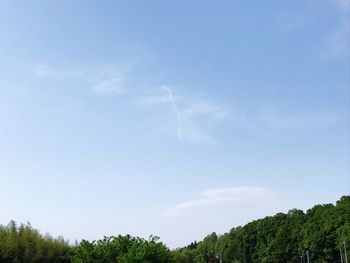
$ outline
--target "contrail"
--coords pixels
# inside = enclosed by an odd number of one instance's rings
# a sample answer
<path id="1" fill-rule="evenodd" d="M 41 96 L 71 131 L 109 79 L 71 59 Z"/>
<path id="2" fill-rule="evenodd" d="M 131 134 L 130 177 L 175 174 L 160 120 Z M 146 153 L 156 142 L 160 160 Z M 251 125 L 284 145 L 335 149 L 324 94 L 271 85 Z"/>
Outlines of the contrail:
<path id="1" fill-rule="evenodd" d="M 175 103 L 172 92 L 167 86 L 163 85 L 162 84 L 162 88 L 163 88 L 167 91 L 169 99 L 172 105 L 173 110 L 177 117 L 177 129 L 178 137 L 179 141 L 182 141 L 182 134 L 181 130 L 182 120 L 181 115 Z"/>

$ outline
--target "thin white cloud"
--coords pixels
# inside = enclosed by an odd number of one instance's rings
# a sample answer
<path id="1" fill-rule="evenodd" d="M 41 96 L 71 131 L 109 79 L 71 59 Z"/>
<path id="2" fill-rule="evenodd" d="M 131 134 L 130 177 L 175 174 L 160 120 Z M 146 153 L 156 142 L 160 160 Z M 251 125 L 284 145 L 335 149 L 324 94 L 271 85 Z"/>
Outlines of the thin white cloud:
<path id="1" fill-rule="evenodd" d="M 124 65 L 105 67 L 99 67 L 93 70 L 89 70 L 86 77 L 91 86 L 90 90 L 92 93 L 100 95 L 111 95 L 123 93 L 127 91 L 131 85 L 130 82 L 131 82 L 130 73 L 132 69 L 130 65 L 126 64 Z"/>
<path id="2" fill-rule="evenodd" d="M 225 107 L 221 105 L 216 104 L 210 101 L 206 101 L 204 100 L 195 103 L 189 106 L 184 112 L 188 117 L 192 117 L 203 116 L 207 118 L 217 120 L 224 119 L 229 116 L 230 111 L 228 107 Z"/>
<path id="3" fill-rule="evenodd" d="M 105 94 L 120 93 L 125 91 L 124 86 L 124 78 L 120 76 L 108 76 L 103 78 L 93 81 L 92 90 L 92 92 L 99 94 Z"/>
<path id="4" fill-rule="evenodd" d="M 130 65 L 121 65 L 117 67 L 100 67 L 88 68 L 80 67 L 79 70 L 60 70 L 53 67 L 48 64 L 38 64 L 30 68 L 34 75 L 42 79 L 63 80 L 69 79 L 87 86 L 86 90 L 93 94 L 107 96 L 124 93 L 128 93 L 131 104 L 139 106 L 148 107 L 158 111 L 161 119 L 158 129 L 161 133 L 175 134 L 180 142 L 184 140 L 201 143 L 217 143 L 213 133 L 218 123 L 227 119 L 232 116 L 229 106 L 220 103 L 190 94 L 182 94 L 180 101 L 174 96 L 173 88 L 166 85 L 162 85 L 156 89 L 151 90 L 143 88 L 144 95 L 140 95 L 142 90 L 135 88 L 131 89 L 131 87 L 137 87 L 135 80 L 132 78 L 134 73 L 131 69 Z M 169 113 L 165 110 L 170 105 L 174 116 L 170 117 Z M 176 123 L 176 129 L 174 129 L 174 120 Z M 158 126 L 152 123 L 153 128 Z M 169 117 L 163 118 L 167 113 Z"/>
<path id="5" fill-rule="evenodd" d="M 36 77 L 46 79 L 52 78 L 59 79 L 64 79 L 69 78 L 80 77 L 82 76 L 82 72 L 77 70 L 65 71 L 54 68 L 48 64 L 34 64 L 36 65 L 31 65 L 29 68 L 30 70 Z"/>
<path id="6" fill-rule="evenodd" d="M 333 0 L 334 4 L 335 4 L 339 11 L 339 19 L 338 24 L 333 31 L 329 33 L 325 40 L 323 44 L 321 57 L 326 58 L 348 58 L 350 50 L 350 27 L 349 18 L 350 0 Z"/>
<path id="7" fill-rule="evenodd" d="M 233 187 L 229 188 L 220 188 L 207 190 L 201 193 L 201 197 L 197 199 L 190 201 L 180 203 L 167 209 L 166 214 L 168 216 L 175 216 L 183 213 L 187 211 L 192 210 L 211 207 L 215 207 L 225 205 L 232 205 L 245 203 L 258 203 L 265 200 L 272 198 L 274 194 L 270 189 L 262 187 Z"/>
<path id="8" fill-rule="evenodd" d="M 31 67 L 31 69 L 36 76 L 42 78 L 54 76 L 56 75 L 56 72 L 53 72 L 49 65 L 45 64 L 39 64 L 41 65 L 36 65 Z"/>
<path id="9" fill-rule="evenodd" d="M 350 9 L 350 0 L 334 0 L 334 1 L 339 8 L 346 11 Z"/>
<path id="10" fill-rule="evenodd" d="M 134 100 L 134 104 L 137 105 L 153 107 L 156 106 L 167 104 L 169 103 L 169 99 L 168 95 L 149 95 L 147 96 L 141 97 Z"/>
<path id="11" fill-rule="evenodd" d="M 230 108 L 226 105 L 220 104 L 212 100 L 208 100 L 204 98 L 199 98 L 192 94 L 181 94 L 181 100 L 177 99 L 174 94 L 173 89 L 167 85 L 163 85 L 158 89 L 149 90 L 144 96 L 140 96 L 132 102 L 135 105 L 159 110 L 162 116 L 170 114 L 164 110 L 170 105 L 176 121 L 176 134 L 179 141 L 190 141 L 200 143 L 207 143 L 212 144 L 217 142 L 212 133 L 216 127 L 216 124 L 232 117 Z M 162 118 L 162 122 L 159 127 L 159 131 L 162 133 L 174 134 L 174 117 L 168 117 L 168 121 L 164 122 L 164 118 Z"/>
<path id="12" fill-rule="evenodd" d="M 263 127 L 268 129 L 275 130 L 317 130 L 326 129 L 334 126 L 340 122 L 344 114 L 344 113 L 340 111 L 332 112 L 324 112 L 326 111 L 318 112 L 313 112 L 293 114 L 284 114 L 270 107 L 263 110 L 260 116 L 260 121 Z"/>
<path id="13" fill-rule="evenodd" d="M 172 108 L 176 116 L 177 120 L 177 133 L 179 141 L 182 141 L 182 129 L 181 131 L 182 125 L 182 118 L 180 113 L 175 102 L 175 100 L 172 92 L 169 87 L 165 86 L 167 85 L 162 85 L 162 88 L 166 90 L 167 91 L 169 100 L 172 106 Z"/>
<path id="14" fill-rule="evenodd" d="M 57 69 L 48 64 L 38 64 L 30 66 L 31 72 L 37 77 L 43 79 L 51 79 L 58 80 L 73 79 L 81 82 L 88 85 L 88 90 L 95 94 L 99 94 L 106 95 L 125 92 L 128 84 L 128 72 L 130 71 L 130 67 L 127 65 L 116 67 L 104 67 L 86 68 L 82 67 L 78 69 L 64 70 Z"/>
<path id="15" fill-rule="evenodd" d="M 349 53 L 350 37 L 350 28 L 348 19 L 345 20 L 347 21 L 344 21 L 340 22 L 338 27 L 328 36 L 322 57 L 326 58 L 347 57 Z"/>
<path id="16" fill-rule="evenodd" d="M 189 141 L 202 144 L 209 144 L 214 145 L 218 143 L 217 139 L 206 129 L 200 126 L 199 127 L 198 121 L 195 123 L 191 123 L 188 119 L 185 126 L 184 124 L 182 130 L 185 137 L 187 141 Z"/>
<path id="17" fill-rule="evenodd" d="M 216 102 L 212 100 L 202 99 L 195 99 L 191 98 L 187 100 L 187 104 L 183 108 L 182 114 L 183 120 L 183 133 L 186 138 L 192 141 L 203 143 L 216 144 L 217 140 L 213 134 L 219 124 L 224 122 L 233 117 L 231 110 L 228 106 Z"/>

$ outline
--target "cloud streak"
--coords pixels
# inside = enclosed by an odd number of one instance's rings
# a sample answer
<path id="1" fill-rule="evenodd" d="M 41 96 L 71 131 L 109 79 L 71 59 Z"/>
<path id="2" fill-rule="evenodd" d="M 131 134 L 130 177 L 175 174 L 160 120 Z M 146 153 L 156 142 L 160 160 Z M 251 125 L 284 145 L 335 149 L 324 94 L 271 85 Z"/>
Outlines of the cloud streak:
<path id="1" fill-rule="evenodd" d="M 94 93 L 103 94 L 119 93 L 124 91 L 123 86 L 124 79 L 122 77 L 114 76 L 111 76 L 107 77 L 94 81 L 94 83 L 92 86 L 92 90 Z"/>
<path id="2" fill-rule="evenodd" d="M 64 79 L 71 78 L 80 77 L 82 76 L 82 72 L 77 70 L 66 71 L 60 70 L 54 68 L 48 64 L 37 64 L 29 66 L 29 70 L 38 78 L 45 79 Z"/>
<path id="3" fill-rule="evenodd" d="M 167 85 L 160 85 L 155 89 L 151 89 L 141 86 L 143 90 L 144 96 L 140 95 L 143 91 L 136 86 L 140 85 L 135 79 L 135 71 L 131 66 L 127 64 L 114 67 L 107 66 L 101 66 L 90 68 L 81 67 L 68 70 L 61 70 L 53 67 L 48 64 L 37 64 L 30 67 L 31 72 L 38 78 L 42 80 L 67 80 L 74 81 L 78 85 L 86 85 L 86 91 L 92 94 L 102 96 L 111 96 L 123 94 L 127 94 L 133 105 L 144 107 L 152 108 L 157 111 L 160 119 L 158 130 L 162 133 L 174 133 L 173 117 L 165 116 L 165 114 L 170 114 L 164 109 L 170 104 L 173 115 L 174 114 L 176 122 L 176 138 L 181 142 L 185 140 L 200 143 L 214 143 L 217 141 L 211 136 L 211 131 L 216 128 L 216 124 L 230 116 L 230 108 L 214 101 L 203 98 L 194 98 L 193 94 L 184 94 L 180 108 L 171 88 Z M 157 124 L 152 124 L 151 127 L 157 127 Z M 143 85 L 150 85 L 146 83 L 142 82 Z"/>
<path id="4" fill-rule="evenodd" d="M 182 117 L 178 109 L 174 99 L 173 94 L 169 87 L 165 86 L 167 85 L 162 85 L 162 88 L 167 91 L 169 100 L 172 106 L 172 108 L 176 116 L 177 120 L 177 135 L 180 142 L 182 141 Z"/>
<path id="5" fill-rule="evenodd" d="M 233 187 L 229 188 L 222 188 L 210 189 L 202 192 L 200 198 L 194 200 L 181 203 L 171 207 L 166 210 L 166 215 L 172 217 L 181 214 L 187 211 L 195 210 L 203 208 L 214 207 L 225 205 L 240 205 L 250 203 L 258 203 L 264 200 L 267 200 L 274 196 L 274 194 L 270 189 L 261 187 Z"/>
<path id="6" fill-rule="evenodd" d="M 171 105 L 172 114 L 174 114 L 176 118 L 176 134 L 179 141 L 190 141 L 200 143 L 216 143 L 215 138 L 211 135 L 211 131 L 215 129 L 218 123 L 226 120 L 232 116 L 230 107 L 223 105 L 212 100 L 208 100 L 204 98 L 194 98 L 194 94 L 182 94 L 181 107 L 180 109 L 179 104 L 170 87 L 166 85 L 161 85 L 159 89 L 148 90 L 145 96 L 139 96 L 133 101 L 133 105 L 149 108 L 156 110 L 165 109 L 166 106 Z M 162 133 L 173 133 L 173 126 L 172 121 L 170 122 L 170 117 L 166 115 L 167 121 L 162 120 L 159 129 Z M 160 117 L 164 117 L 161 112 L 165 114 L 164 110 L 160 112 Z M 167 94 L 163 94 L 165 90 Z"/>
<path id="7" fill-rule="evenodd" d="M 349 23 L 346 18 L 346 20 L 341 22 L 335 30 L 329 35 L 327 40 L 326 43 L 326 50 L 322 55 L 323 58 L 327 58 L 346 57 L 349 53 L 349 31 L 350 33 Z"/>
<path id="8" fill-rule="evenodd" d="M 350 8 L 350 0 L 334 0 L 335 2 L 338 6 L 340 8 L 345 11 L 349 10 Z"/>
<path id="9" fill-rule="evenodd" d="M 321 55 L 322 58 L 348 58 L 349 52 L 350 33 L 349 14 L 350 4 L 350 0 L 334 0 L 334 2 L 339 11 L 339 19 L 338 24 L 334 30 L 328 35 L 324 44 L 323 51 Z"/>
<path id="10" fill-rule="evenodd" d="M 283 114 L 279 112 L 274 109 L 269 107 L 263 110 L 260 116 L 260 121 L 263 127 L 273 130 L 303 130 L 305 131 L 310 130 L 312 131 L 317 130 L 321 130 L 325 129 L 330 128 L 338 124 L 344 116 L 344 112 L 340 111 L 332 111 L 310 112 L 306 112 L 294 114 Z"/>
<path id="11" fill-rule="evenodd" d="M 108 95 L 125 92 L 128 85 L 128 81 L 127 77 L 129 69 L 129 65 L 124 65 L 117 67 L 108 67 L 86 68 L 74 69 L 66 70 L 62 70 L 54 68 L 48 64 L 36 64 L 31 66 L 30 65 L 30 70 L 36 77 L 40 79 L 51 80 L 67 80 L 67 79 L 80 81 L 82 83 L 87 84 L 90 92 L 99 95 Z"/>
<path id="12" fill-rule="evenodd" d="M 184 114 L 189 117 L 198 117 L 203 116 L 206 118 L 213 120 L 220 120 L 224 119 L 229 116 L 230 111 L 228 107 L 224 107 L 211 102 L 209 101 L 203 100 L 190 105 L 184 112 Z"/>

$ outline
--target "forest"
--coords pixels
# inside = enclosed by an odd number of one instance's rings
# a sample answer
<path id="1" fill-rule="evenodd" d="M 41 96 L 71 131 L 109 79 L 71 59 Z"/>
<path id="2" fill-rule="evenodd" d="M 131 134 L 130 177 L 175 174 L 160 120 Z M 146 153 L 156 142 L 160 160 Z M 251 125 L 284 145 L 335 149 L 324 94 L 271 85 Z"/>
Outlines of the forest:
<path id="1" fill-rule="evenodd" d="M 343 196 L 334 204 L 316 205 L 305 212 L 293 208 L 286 213 L 281 213 L 250 222 L 243 226 L 234 227 L 228 232 L 221 235 L 214 233 L 209 234 L 201 241 L 194 241 L 185 247 L 171 250 L 155 236 L 144 239 L 139 237 L 125 236 L 118 236 L 104 237 L 100 240 L 92 241 L 83 240 L 79 243 L 71 244 L 62 237 L 54 238 L 47 234 L 43 235 L 29 224 L 18 224 L 12 221 L 6 225 L 0 226 L 0 263 L 142 263 L 240 263 L 309 262 L 316 263 L 331 262 L 350 263 L 350 196 Z"/>

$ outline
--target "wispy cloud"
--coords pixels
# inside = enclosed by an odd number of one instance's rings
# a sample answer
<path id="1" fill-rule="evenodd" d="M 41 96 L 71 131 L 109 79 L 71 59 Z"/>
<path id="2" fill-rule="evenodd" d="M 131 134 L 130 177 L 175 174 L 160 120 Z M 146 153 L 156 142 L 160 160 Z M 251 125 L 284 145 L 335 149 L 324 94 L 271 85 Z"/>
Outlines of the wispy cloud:
<path id="1" fill-rule="evenodd" d="M 125 91 L 124 82 L 124 78 L 120 76 L 116 76 L 112 75 L 113 76 L 108 76 L 100 79 L 94 80 L 92 86 L 92 92 L 99 94 L 106 94 L 106 95 L 114 93 L 120 93 Z"/>
<path id="2" fill-rule="evenodd" d="M 350 36 L 350 28 L 349 24 L 348 19 L 344 19 L 347 21 L 344 21 L 340 22 L 338 26 L 334 31 L 330 33 L 326 42 L 325 49 L 324 47 L 325 50 L 322 55 L 322 57 L 326 58 L 345 57 L 349 54 Z"/>
<path id="3" fill-rule="evenodd" d="M 349 20 L 350 0 L 333 0 L 334 4 L 335 4 L 339 11 L 339 20 L 337 25 L 332 32 L 330 32 L 325 41 L 321 57 L 326 58 L 348 57 L 350 50 L 349 51 L 350 41 L 350 25 Z"/>
<path id="4" fill-rule="evenodd" d="M 115 67 L 102 67 L 88 68 L 82 67 L 78 69 L 62 70 L 54 67 L 48 64 L 37 64 L 30 66 L 30 69 L 35 76 L 41 79 L 50 79 L 59 80 L 74 79 L 79 81 L 83 84 L 90 85 L 86 88 L 90 91 L 95 94 L 106 95 L 125 92 L 128 84 L 128 78 L 127 78 L 130 68 L 130 67 L 126 65 Z"/>
<path id="5" fill-rule="evenodd" d="M 182 118 L 180 113 L 175 102 L 175 100 L 172 92 L 169 87 L 165 86 L 167 85 L 162 85 L 162 88 L 166 90 L 168 94 L 169 100 L 172 106 L 172 108 L 176 116 L 177 120 L 177 133 L 179 141 L 182 141 L 182 132 L 181 128 L 182 124 Z"/>
<path id="6" fill-rule="evenodd" d="M 90 85 L 90 90 L 93 94 L 102 95 L 111 95 L 123 93 L 127 92 L 130 86 L 131 77 L 129 75 L 132 70 L 130 65 L 126 64 L 125 65 L 98 67 L 92 70 L 88 70 L 86 77 L 91 86 Z"/>
<path id="7" fill-rule="evenodd" d="M 184 141 L 208 144 L 214 144 L 218 143 L 215 133 L 220 126 L 234 120 L 236 125 L 267 136 L 281 131 L 306 132 L 321 130 L 333 127 L 345 119 L 346 114 L 342 111 L 337 110 L 329 111 L 297 112 L 286 113 L 272 107 L 266 107 L 257 113 L 246 113 L 234 114 L 230 106 L 212 98 L 208 99 L 203 94 L 199 95 L 187 92 L 177 86 L 161 85 L 151 89 L 142 85 L 135 89 L 134 72 L 130 66 L 126 65 L 115 67 L 80 68 L 73 70 L 60 70 L 47 64 L 37 64 L 29 68 L 33 74 L 40 79 L 63 80 L 72 80 L 79 85 L 86 85 L 86 91 L 96 95 L 107 96 L 128 93 L 127 100 L 132 101 L 133 106 L 145 107 L 150 113 L 153 123 L 148 123 L 152 133 L 174 134 L 180 142 Z"/>
<path id="8" fill-rule="evenodd" d="M 271 107 L 266 107 L 261 113 L 259 117 L 259 121 L 261 124 L 263 129 L 278 130 L 319 130 L 326 129 L 332 127 L 341 121 L 344 114 L 340 111 L 329 111 L 307 112 L 288 114 L 284 113 L 284 114 Z"/>
<path id="9" fill-rule="evenodd" d="M 55 76 L 57 75 L 57 72 L 53 72 L 49 65 L 45 64 L 41 64 L 37 65 L 34 65 L 30 67 L 31 71 L 38 77 L 43 78 Z"/>
<path id="10" fill-rule="evenodd" d="M 350 0 L 333 0 L 337 6 L 341 9 L 345 10 L 346 11 L 350 9 Z"/>
<path id="11" fill-rule="evenodd" d="M 201 100 L 203 101 L 196 102 L 189 106 L 184 112 L 185 116 L 193 118 L 194 117 L 198 117 L 202 116 L 213 120 L 219 120 L 224 119 L 229 116 L 230 112 L 229 108 L 222 105 L 219 105 L 207 100 Z"/>
<path id="12" fill-rule="evenodd" d="M 231 109 L 227 104 L 219 103 L 211 99 L 201 98 L 196 98 L 195 96 L 191 96 L 191 97 L 184 106 L 182 113 L 183 121 L 183 133 L 189 140 L 202 143 L 206 143 L 215 144 L 217 141 L 216 137 L 213 135 L 218 125 L 225 123 L 231 119 L 236 119 L 237 116 L 233 116 Z"/>
<path id="13" fill-rule="evenodd" d="M 274 196 L 274 193 L 270 189 L 262 187 L 232 187 L 230 188 L 219 188 L 207 190 L 201 193 L 200 198 L 193 200 L 181 203 L 171 207 L 166 210 L 166 215 L 171 216 L 175 216 L 183 213 L 187 211 L 192 210 L 203 208 L 214 207 L 225 205 L 245 204 L 253 202 L 258 203 L 262 201 L 267 200 Z"/>
<path id="14" fill-rule="evenodd" d="M 92 94 L 104 96 L 109 96 L 117 94 L 128 94 L 128 99 L 134 105 L 151 108 L 158 111 L 160 121 L 158 126 L 158 130 L 170 134 L 176 134 L 177 138 L 180 142 L 185 140 L 202 143 L 214 143 L 216 140 L 212 132 L 215 128 L 217 123 L 221 122 L 227 119 L 232 115 L 229 107 L 221 103 L 188 93 L 181 93 L 181 99 L 173 92 L 181 90 L 168 85 L 160 85 L 156 89 L 142 86 L 147 84 L 135 81 L 135 73 L 129 64 L 112 67 L 96 67 L 90 68 L 82 67 L 70 70 L 61 70 L 46 64 L 37 64 L 29 68 L 36 77 L 45 80 L 72 80 L 78 85 L 86 85 L 86 90 Z M 162 118 L 165 114 L 169 115 L 166 122 Z M 166 109 L 166 108 L 171 109 L 172 117 Z M 152 123 L 152 127 L 157 126 Z"/>
<path id="15" fill-rule="evenodd" d="M 137 105 L 139 105 L 147 107 L 153 107 L 162 105 L 170 103 L 169 102 L 169 98 L 167 94 L 158 94 L 156 95 L 149 95 L 136 98 L 133 103 Z"/>
<path id="16" fill-rule="evenodd" d="M 54 78 L 55 79 L 64 79 L 77 77 L 81 77 L 83 73 L 82 71 L 78 70 L 72 70 L 68 71 L 62 70 L 55 68 L 48 64 L 34 64 L 36 65 L 31 65 L 29 68 L 30 70 L 36 77 L 46 79 Z"/>
<path id="17" fill-rule="evenodd" d="M 137 105 L 154 109 L 159 109 L 160 114 L 164 115 L 164 109 L 170 105 L 172 110 L 172 115 L 167 123 L 162 122 L 160 125 L 160 131 L 173 133 L 167 129 L 175 126 L 170 124 L 176 120 L 176 134 L 179 141 L 190 141 L 202 143 L 214 143 L 215 139 L 212 133 L 217 123 L 222 122 L 231 117 L 231 112 L 230 107 L 202 97 L 200 98 L 192 94 L 186 93 L 181 93 L 181 97 L 179 98 L 175 96 L 173 88 L 167 85 L 162 85 L 159 89 L 155 89 L 138 98 L 133 102 Z M 176 89 L 178 92 L 179 88 Z"/>

